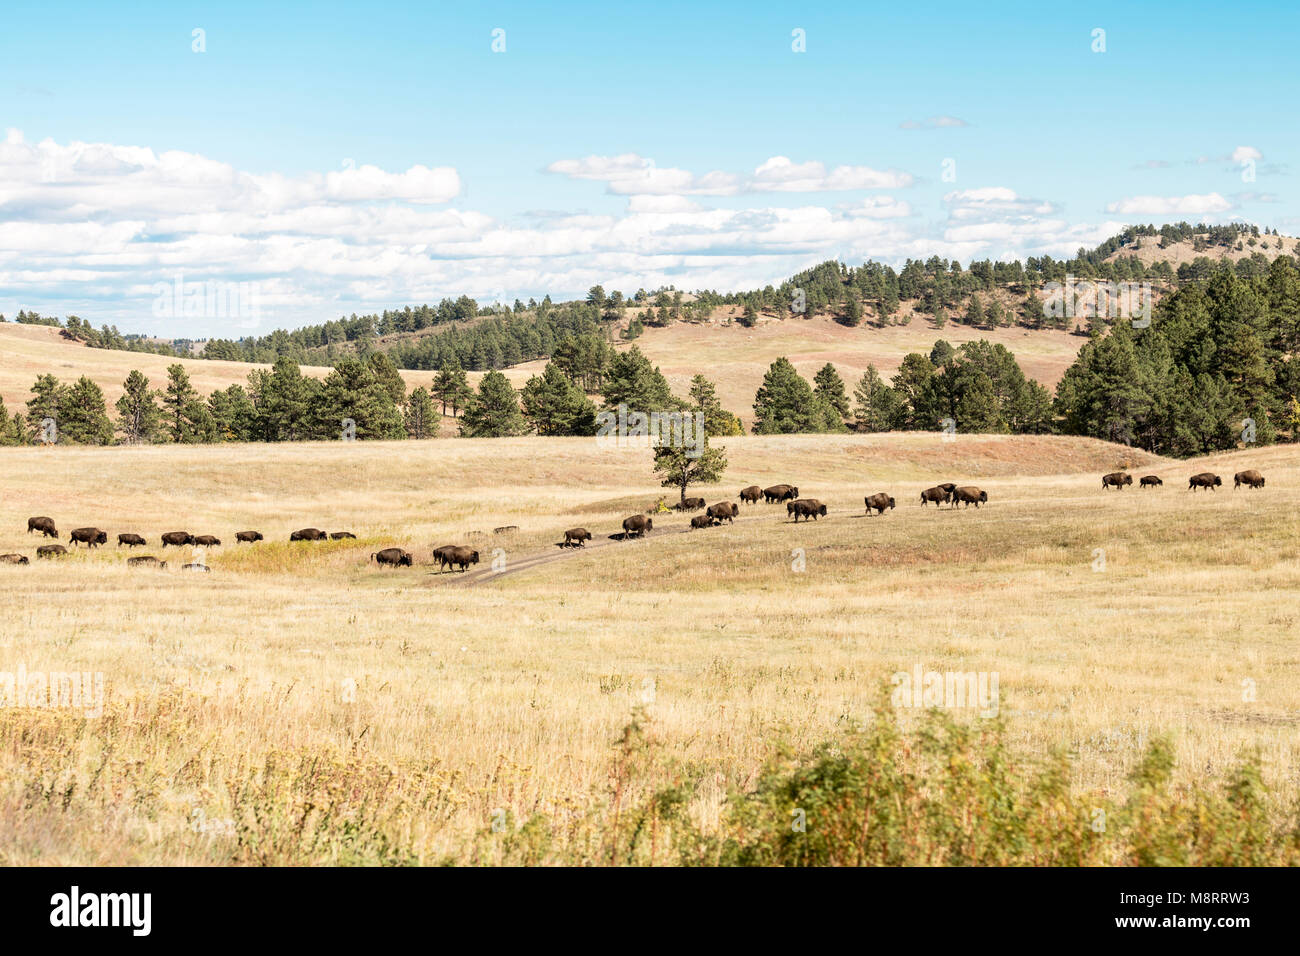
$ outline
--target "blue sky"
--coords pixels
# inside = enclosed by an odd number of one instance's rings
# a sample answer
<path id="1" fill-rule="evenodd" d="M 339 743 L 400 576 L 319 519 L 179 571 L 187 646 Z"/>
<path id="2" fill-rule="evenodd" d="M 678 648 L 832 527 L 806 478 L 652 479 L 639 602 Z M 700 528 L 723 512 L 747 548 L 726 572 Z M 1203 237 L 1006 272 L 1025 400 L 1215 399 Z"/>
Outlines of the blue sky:
<path id="1" fill-rule="evenodd" d="M 239 335 L 467 293 L 483 301 L 578 293 L 596 282 L 628 292 L 664 284 L 725 289 L 762 285 L 822 259 L 1067 255 L 1133 222 L 1246 220 L 1295 234 L 1297 212 L 1288 184 L 1298 135 L 1291 120 L 1298 7 L 1280 4 L 846 4 L 659 3 L 624 12 L 606 4 L 473 3 L 225 4 L 138 3 L 112 10 L 86 3 L 8 5 L 0 48 L 0 313 L 28 308 L 167 335 Z M 166 313 L 156 287 L 184 283 L 251 283 L 258 307 L 237 317 Z M 504 51 L 493 52 L 493 30 L 504 30 Z M 795 53 L 793 31 L 803 30 L 806 51 Z"/>

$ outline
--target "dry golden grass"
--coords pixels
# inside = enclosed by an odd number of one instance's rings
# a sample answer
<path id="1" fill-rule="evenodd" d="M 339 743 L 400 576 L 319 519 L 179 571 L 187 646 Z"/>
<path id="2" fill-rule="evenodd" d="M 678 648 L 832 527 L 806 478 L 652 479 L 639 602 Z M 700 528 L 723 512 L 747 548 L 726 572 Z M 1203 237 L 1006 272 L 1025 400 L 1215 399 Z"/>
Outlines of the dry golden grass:
<path id="1" fill-rule="evenodd" d="M 24 568 L 0 565 L 5 612 L 0 621 L 0 671 L 102 671 L 108 692 L 104 717 L 90 720 L 67 710 L 0 708 L 0 863 L 486 862 L 496 858 L 492 821 L 541 813 L 563 824 L 565 859 L 597 860 L 581 822 L 617 790 L 624 801 L 687 775 L 700 783 L 689 812 L 706 829 L 717 822 L 724 793 L 753 785 L 763 761 L 783 745 L 806 749 L 867 717 L 881 683 L 899 669 L 998 671 L 1001 711 L 1014 747 L 1029 756 L 1063 745 L 1077 753 L 1075 788 L 1114 794 L 1149 736 L 1171 732 L 1183 781 L 1222 771 L 1243 748 L 1260 747 L 1269 782 L 1296 793 L 1300 658 L 1295 649 L 1300 541 L 1293 503 L 1300 467 L 1294 447 L 1277 447 L 1174 463 L 1087 439 L 911 435 L 729 439 L 726 483 L 697 492 L 717 501 L 752 483 L 794 482 L 830 506 L 827 519 L 792 526 L 780 506 L 749 505 L 734 525 L 683 534 L 687 516 L 662 515 L 645 541 L 609 541 L 623 517 L 658 498 L 646 450 L 612 451 L 580 439 L 135 448 L 8 448 L 0 458 L 0 551 L 35 552 L 25 518 L 50 514 L 64 533 L 82 524 L 145 534 L 155 555 L 158 533 L 181 528 L 221 536 L 208 576 L 130 568 L 114 546 Z M 640 703 L 662 759 L 631 781 L 617 773 L 615 741 Z M 979 510 L 921 508 L 918 491 L 942 479 L 984 486 L 992 500 Z M 469 575 L 437 574 L 427 564 L 431 545 L 476 540 L 484 562 Z M 1098 476 L 1120 466 L 1165 477 L 1164 489 L 1102 492 Z M 288 532 L 303 525 L 358 533 L 358 541 L 288 545 Z M 367 555 L 388 544 L 414 550 L 421 567 L 380 571 Z M 564 529 L 581 523 L 598 536 L 585 552 L 554 547 Z M 1185 476 L 1211 468 L 1228 477 L 1226 489 L 1187 493 Z M 1230 474 L 1251 466 L 1268 476 L 1265 490 L 1233 492 Z M 862 496 L 884 489 L 899 503 L 882 517 L 863 517 Z M 263 530 L 267 543 L 235 547 L 235 530 Z M 488 566 L 499 547 L 505 574 Z M 791 570 L 801 548 L 807 570 Z"/>

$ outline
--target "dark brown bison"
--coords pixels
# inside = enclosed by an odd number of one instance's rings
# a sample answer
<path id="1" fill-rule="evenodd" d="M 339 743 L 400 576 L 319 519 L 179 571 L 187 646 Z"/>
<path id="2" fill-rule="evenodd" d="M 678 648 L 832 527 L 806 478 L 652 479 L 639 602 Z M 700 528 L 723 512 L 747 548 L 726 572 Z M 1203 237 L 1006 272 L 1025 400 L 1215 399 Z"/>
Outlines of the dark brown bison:
<path id="1" fill-rule="evenodd" d="M 118 543 L 118 547 L 125 545 L 132 548 L 136 546 L 144 545 L 147 543 L 145 538 L 137 534 L 131 533 L 122 533 L 117 536 Z"/>
<path id="2" fill-rule="evenodd" d="M 493 534 L 505 534 L 518 532 L 519 528 L 517 525 L 511 525 L 507 526 L 501 526 L 493 529 Z"/>
<path id="3" fill-rule="evenodd" d="M 705 499 L 701 497 L 689 497 L 681 500 L 674 506 L 675 510 L 684 511 L 695 511 L 705 507 Z"/>
<path id="4" fill-rule="evenodd" d="M 199 535 L 194 537 L 194 545 L 204 547 L 216 547 L 221 545 L 220 539 L 212 535 Z"/>
<path id="5" fill-rule="evenodd" d="M 413 563 L 412 554 L 400 548 L 391 547 L 372 554 L 371 559 L 381 565 L 412 567 Z"/>
<path id="6" fill-rule="evenodd" d="M 1153 487 L 1162 486 L 1163 482 L 1158 476 L 1148 475 L 1139 479 L 1139 488 Z"/>
<path id="7" fill-rule="evenodd" d="M 254 531 L 240 531 L 236 533 L 236 542 L 255 542 L 264 540 L 263 536 L 260 532 Z"/>
<path id="8" fill-rule="evenodd" d="M 166 533 L 161 536 L 161 541 L 164 548 L 168 546 L 180 546 L 193 545 L 195 542 L 195 536 L 185 531 L 175 531 Z"/>
<path id="9" fill-rule="evenodd" d="M 441 567 L 445 567 L 449 562 L 449 556 L 456 546 L 452 545 L 436 547 L 432 551 L 432 560 L 437 561 Z"/>
<path id="10" fill-rule="evenodd" d="M 97 528 L 80 528 L 72 531 L 70 535 L 71 542 L 75 545 L 84 544 L 91 548 L 107 543 L 107 533 Z"/>
<path id="11" fill-rule="evenodd" d="M 185 571 L 209 573 L 211 569 L 205 564 L 195 562 L 197 563 L 189 563 L 182 565 L 181 570 Z"/>
<path id="12" fill-rule="evenodd" d="M 798 499 L 787 503 L 787 514 L 793 517 L 796 524 L 801 516 L 806 520 L 810 519 L 815 520 L 820 516 L 827 515 L 827 507 L 817 499 Z"/>
<path id="13" fill-rule="evenodd" d="M 293 542 L 298 541 L 326 541 L 328 537 L 326 533 L 316 528 L 304 528 L 291 533 L 289 541 Z"/>
<path id="14" fill-rule="evenodd" d="M 963 503 L 963 507 L 968 507 L 972 503 L 976 504 L 977 510 L 981 503 L 987 503 L 988 499 L 987 492 L 973 486 L 967 486 L 954 489 L 953 496 L 954 508 L 958 502 Z"/>
<path id="15" fill-rule="evenodd" d="M 25 565 L 29 564 L 29 559 L 23 555 L 14 553 L 0 555 L 0 562 L 18 565 Z"/>
<path id="16" fill-rule="evenodd" d="M 735 503 L 728 501 L 724 501 L 709 506 L 706 511 L 707 515 L 720 523 L 723 519 L 729 522 L 734 522 L 734 518 L 739 514 L 739 508 Z"/>
<path id="17" fill-rule="evenodd" d="M 51 537 L 57 539 L 59 535 L 53 519 L 43 516 L 38 517 L 29 517 L 27 528 L 28 533 L 35 531 L 41 531 L 45 537 Z"/>
<path id="18" fill-rule="evenodd" d="M 920 501 L 923 507 L 930 502 L 934 502 L 937 506 L 942 503 L 950 501 L 953 493 L 942 486 L 936 486 L 923 491 L 920 496 Z"/>
<path id="19" fill-rule="evenodd" d="M 739 494 L 739 498 L 746 503 L 756 503 L 763 495 L 762 489 L 756 485 L 751 485 L 741 490 Z"/>
<path id="20" fill-rule="evenodd" d="M 331 533 L 329 535 L 329 539 L 334 540 L 355 539 L 356 535 L 350 532 L 344 531 Z"/>
<path id="21" fill-rule="evenodd" d="M 1262 488 L 1265 484 L 1265 480 L 1261 473 L 1253 469 L 1234 474 L 1234 490 L 1244 484 L 1251 488 Z"/>
<path id="22" fill-rule="evenodd" d="M 1208 490 L 1212 490 L 1223 484 L 1220 476 L 1208 472 L 1194 475 L 1189 479 L 1189 483 L 1188 490 L 1195 490 L 1199 488 L 1204 488 Z"/>
<path id="23" fill-rule="evenodd" d="M 68 554 L 68 550 L 61 545 L 46 545 L 37 548 L 37 558 L 52 558 Z"/>
<path id="24" fill-rule="evenodd" d="M 637 536 L 642 536 L 647 532 L 653 528 L 653 519 L 647 516 L 638 514 L 625 518 L 622 523 L 625 538 Z"/>
<path id="25" fill-rule="evenodd" d="M 586 528 L 579 528 L 569 529 L 564 532 L 564 546 L 585 547 L 585 542 L 592 539 L 592 535 Z"/>
<path id="26" fill-rule="evenodd" d="M 762 493 L 766 503 L 771 503 L 798 499 L 799 495 L 799 491 L 798 487 L 787 484 L 779 484 L 762 490 Z"/>
<path id="27" fill-rule="evenodd" d="M 711 527 L 717 522 L 715 518 L 706 513 L 702 515 L 698 515 L 691 518 L 690 524 L 693 529 L 697 529 Z"/>
<path id="28" fill-rule="evenodd" d="M 1120 491 L 1126 486 L 1132 485 L 1132 475 L 1122 472 L 1115 472 L 1102 476 L 1101 482 L 1103 490 L 1113 487 Z"/>
<path id="29" fill-rule="evenodd" d="M 878 493 L 863 499 L 866 506 L 866 511 L 869 515 L 873 509 L 879 514 L 883 514 L 883 510 L 895 508 L 896 503 L 894 498 L 884 493 Z"/>
<path id="30" fill-rule="evenodd" d="M 466 547 L 453 547 L 447 556 L 447 563 L 458 566 L 462 572 L 466 571 L 469 565 L 479 563 L 479 551 Z"/>
<path id="31" fill-rule="evenodd" d="M 147 556 L 139 556 L 128 558 L 127 562 L 128 566 L 156 566 L 162 568 L 166 568 L 166 561 L 160 561 L 157 557 L 145 555 Z"/>

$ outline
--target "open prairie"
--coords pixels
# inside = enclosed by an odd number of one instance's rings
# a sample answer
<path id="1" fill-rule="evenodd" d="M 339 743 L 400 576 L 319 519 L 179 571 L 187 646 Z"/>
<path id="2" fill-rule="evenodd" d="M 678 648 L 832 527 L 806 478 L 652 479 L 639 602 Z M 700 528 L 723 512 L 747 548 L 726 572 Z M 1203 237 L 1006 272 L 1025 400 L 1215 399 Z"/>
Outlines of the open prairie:
<path id="1" fill-rule="evenodd" d="M 1267 781 L 1293 795 L 1300 778 L 1300 659 L 1295 639 L 1300 593 L 1300 528 L 1294 506 L 1300 459 L 1293 447 L 1271 447 L 1176 463 L 1086 438 L 897 435 L 728 438 L 726 481 L 690 493 L 733 502 L 742 486 L 790 482 L 828 505 L 826 518 L 792 525 L 782 505 L 747 504 L 734 524 L 689 532 L 687 515 L 659 514 L 644 540 L 612 540 L 624 516 L 646 510 L 661 496 L 645 449 L 601 449 L 590 439 L 540 439 L 224 446 L 12 448 L 0 455 L 0 551 L 32 555 L 30 566 L 1 565 L 0 673 L 102 673 L 104 707 L 0 707 L 0 863 L 301 863 L 487 861 L 512 857 L 495 835 L 534 817 L 548 820 L 551 844 L 535 860 L 595 861 L 601 852 L 588 825 L 686 778 L 694 781 L 687 811 L 704 833 L 716 826 L 727 796 L 753 787 L 770 758 L 810 749 L 869 719 L 881 689 L 897 671 L 997 673 L 997 711 L 1015 754 L 1030 762 L 1061 748 L 1073 755 L 1071 789 L 1101 797 L 1118 791 L 1149 740 L 1170 734 L 1180 783 L 1222 773 L 1239 754 L 1258 747 Z M 27 517 L 52 516 L 66 546 L 70 529 L 94 525 L 109 532 L 109 546 L 38 561 Z M 980 508 L 921 507 L 919 491 L 946 480 L 983 487 L 990 500 Z M 477 547 L 482 561 L 467 573 L 438 573 L 429 551 L 446 542 Z M 117 533 L 139 532 L 167 569 L 128 568 Z M 204 553 L 158 546 L 160 533 L 182 529 L 223 539 Z M 380 570 L 368 556 L 389 545 L 413 551 L 416 567 Z M 288 544 L 294 528 L 354 531 L 357 540 Z M 1265 489 L 1233 491 L 1232 473 L 1254 466 L 1268 477 Z M 867 518 L 862 497 L 882 490 L 897 497 L 896 509 Z M 1208 469 L 1225 476 L 1218 491 L 1188 492 L 1187 476 Z M 565 529 L 583 525 L 596 536 L 585 550 L 557 548 Z M 1100 474 L 1127 467 L 1135 486 L 1103 492 Z M 235 531 L 259 529 L 265 542 L 236 546 Z M 1164 487 L 1139 491 L 1137 476 L 1161 474 Z M 212 567 L 207 575 L 177 570 L 195 559 Z M 986 719 L 968 708 L 954 717 L 975 725 Z"/>

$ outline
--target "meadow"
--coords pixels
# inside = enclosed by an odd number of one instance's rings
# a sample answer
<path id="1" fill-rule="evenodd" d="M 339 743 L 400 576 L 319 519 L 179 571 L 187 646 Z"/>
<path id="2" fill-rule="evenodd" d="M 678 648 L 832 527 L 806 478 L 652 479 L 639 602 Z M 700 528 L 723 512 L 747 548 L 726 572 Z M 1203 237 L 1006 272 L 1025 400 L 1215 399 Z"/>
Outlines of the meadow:
<path id="1" fill-rule="evenodd" d="M 1272 862 L 1214 854 L 1224 847 L 1277 846 L 1289 861 L 1299 772 L 1300 656 L 1295 647 L 1300 539 L 1293 501 L 1300 456 L 1284 445 L 1175 462 L 1094 440 L 1060 437 L 893 434 L 728 438 L 725 482 L 690 492 L 733 501 L 742 486 L 790 481 L 829 506 L 826 519 L 791 525 L 782 506 L 746 505 L 735 524 L 687 532 L 688 515 L 661 514 L 645 540 L 611 541 L 623 518 L 673 494 L 653 481 L 649 450 L 599 448 L 591 439 L 436 440 L 432 442 L 6 449 L 0 457 L 0 552 L 35 553 L 26 518 L 51 515 L 62 531 L 93 525 L 109 531 L 110 546 L 0 571 L 0 672 L 102 672 L 106 697 L 99 717 L 68 707 L 0 707 L 0 864 L 864 862 L 1022 862 Z M 890 675 L 915 669 L 998 674 L 998 717 L 947 711 L 938 730 L 922 709 L 889 707 Z M 897 840 L 867 857 L 841 816 L 871 792 L 897 811 L 879 824 Z M 988 490 L 982 508 L 921 508 L 919 490 L 946 479 Z M 158 534 L 185 528 L 226 542 L 202 555 L 211 574 L 179 572 L 191 549 L 158 549 Z M 483 561 L 463 576 L 428 566 L 432 546 L 471 543 Z M 167 570 L 129 568 L 113 542 L 122 530 L 142 533 Z M 1010 793 L 1032 812 L 1020 850 L 992 811 Z M 1120 468 L 1165 478 L 1158 490 L 1102 491 L 1099 475 Z M 1153 850 L 1138 851 L 1139 818 L 1188 827 Z M 356 541 L 288 544 L 290 531 L 309 526 L 357 533 Z M 393 544 L 415 553 L 415 569 L 378 569 L 368 555 Z M 1254 466 L 1268 477 L 1265 489 L 1233 491 L 1231 473 Z M 597 536 L 587 549 L 558 549 L 563 530 L 582 524 Z M 1216 492 L 1187 492 L 1187 476 L 1208 469 L 1226 477 Z M 897 497 L 897 509 L 867 518 L 861 499 L 882 490 Z M 1097 835 L 1096 811 L 1109 808 L 1117 841 Z M 262 530 L 265 543 L 235 546 L 235 530 Z M 1213 852 L 1188 850 L 1209 831 L 1224 834 Z M 791 838 L 791 812 L 807 810 L 807 833 Z"/>

